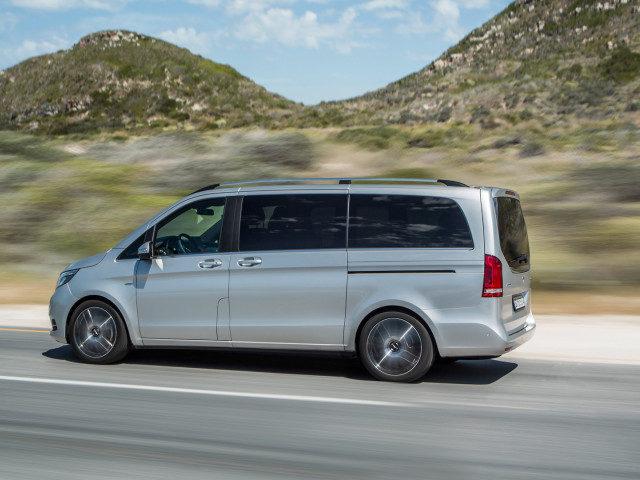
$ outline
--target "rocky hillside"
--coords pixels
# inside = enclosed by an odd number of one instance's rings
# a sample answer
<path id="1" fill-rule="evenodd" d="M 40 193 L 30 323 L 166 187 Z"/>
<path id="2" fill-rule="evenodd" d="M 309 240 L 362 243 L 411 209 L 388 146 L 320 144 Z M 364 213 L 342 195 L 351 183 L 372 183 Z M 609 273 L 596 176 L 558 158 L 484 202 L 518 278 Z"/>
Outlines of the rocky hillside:
<path id="1" fill-rule="evenodd" d="M 349 100 L 304 107 L 265 90 L 229 66 L 218 64 L 158 39 L 123 31 L 105 31 L 86 36 L 69 50 L 30 59 L 0 73 L 0 129 L 17 129 L 49 134 L 121 131 L 133 132 L 185 126 L 204 130 L 256 125 L 268 128 L 343 126 L 393 124 L 473 123 L 485 128 L 511 125 L 532 119 L 547 126 L 578 119 L 637 121 L 640 116 L 640 0 L 517 0 L 498 15 L 466 37 L 425 68 L 383 88 Z"/>
<path id="2" fill-rule="evenodd" d="M 497 16 L 471 33 L 427 67 L 381 89 L 347 101 L 322 104 L 317 107 L 324 116 L 334 116 L 338 110 L 346 124 L 385 123 L 403 124 L 462 121 L 481 124 L 486 127 L 515 123 L 537 117 L 547 124 L 571 117 L 585 118 L 637 117 L 640 110 L 640 0 L 517 0 Z"/>
<path id="3" fill-rule="evenodd" d="M 300 110 L 300 106 L 259 86 L 230 67 L 208 60 L 161 40 L 127 31 L 103 31 L 86 36 L 70 49 L 29 59 L 0 73 L 0 129 L 19 129 L 51 134 L 80 133 L 84 132 L 145 129 L 186 123 L 206 129 L 252 125 L 279 126 L 293 111 Z"/>

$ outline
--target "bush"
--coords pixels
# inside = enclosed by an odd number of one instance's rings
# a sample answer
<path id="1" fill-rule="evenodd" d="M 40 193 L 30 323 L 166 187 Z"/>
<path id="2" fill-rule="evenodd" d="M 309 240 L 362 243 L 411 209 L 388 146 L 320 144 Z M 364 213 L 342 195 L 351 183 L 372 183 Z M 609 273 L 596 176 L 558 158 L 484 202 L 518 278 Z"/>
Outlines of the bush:
<path id="1" fill-rule="evenodd" d="M 628 47 L 617 47 L 609 58 L 598 65 L 601 73 L 604 77 L 619 83 L 625 83 L 634 80 L 638 75 L 640 71 L 640 53 L 632 52 Z"/>
<path id="2" fill-rule="evenodd" d="M 369 128 L 356 128 L 343 130 L 336 135 L 334 139 L 344 143 L 355 143 L 365 148 L 372 150 L 380 150 L 389 148 L 395 138 L 399 138 L 406 137 L 406 134 L 394 128 L 383 126 Z"/>
<path id="3" fill-rule="evenodd" d="M 422 168 L 417 167 L 413 168 L 407 168 L 393 169 L 388 171 L 381 175 L 382 177 L 391 178 L 423 179 L 435 179 L 439 176 L 432 171 Z"/>
<path id="4" fill-rule="evenodd" d="M 545 151 L 544 147 L 540 144 L 535 142 L 531 142 L 524 145 L 520 152 L 520 157 L 525 158 L 535 156 L 544 155 Z"/>
<path id="5" fill-rule="evenodd" d="M 482 120 L 489 116 L 491 112 L 488 108 L 483 105 L 478 105 L 473 107 L 470 122 L 473 123 L 478 123 Z"/>
<path id="6" fill-rule="evenodd" d="M 583 67 L 579 64 L 574 64 L 567 68 L 558 70 L 558 77 L 567 80 L 577 80 L 582 74 Z"/>
<path id="7" fill-rule="evenodd" d="M 640 218 L 636 217 L 614 217 L 590 222 L 584 225 L 584 229 L 576 239 L 577 245 L 581 250 L 589 252 L 596 252 L 601 251 L 604 245 L 611 250 L 636 250 L 637 246 L 637 240 L 640 235 Z"/>
<path id="8" fill-rule="evenodd" d="M 629 164 L 616 164 L 609 163 L 605 164 L 588 166 L 576 171 L 572 174 L 572 178 L 581 185 L 583 189 L 605 194 L 615 200 L 623 202 L 636 202 L 640 201 L 640 187 L 640 166 Z"/>
<path id="9" fill-rule="evenodd" d="M 440 123 L 444 123 L 448 121 L 451 118 L 453 109 L 449 106 L 444 106 L 440 111 L 437 116 L 437 122 Z"/>
<path id="10" fill-rule="evenodd" d="M 311 142 L 302 134 L 293 132 L 287 132 L 275 135 L 267 136 L 252 140 L 239 148 L 238 155 L 246 160 L 260 164 L 278 167 L 284 167 L 298 169 L 304 169 L 311 166 L 313 159 L 313 150 Z"/>

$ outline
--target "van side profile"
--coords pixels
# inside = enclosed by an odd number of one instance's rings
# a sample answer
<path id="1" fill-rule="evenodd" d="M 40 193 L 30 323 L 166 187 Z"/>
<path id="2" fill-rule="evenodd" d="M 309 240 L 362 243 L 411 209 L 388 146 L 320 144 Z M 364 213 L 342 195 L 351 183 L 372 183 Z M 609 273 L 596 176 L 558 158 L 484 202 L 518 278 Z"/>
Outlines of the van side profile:
<path id="1" fill-rule="evenodd" d="M 536 328 L 531 308 L 529 240 L 518 194 L 511 190 L 487 187 L 470 187 L 452 180 L 368 179 L 301 179 L 258 181 L 208 186 L 189 195 L 146 222 L 109 251 L 72 264 L 62 272 L 50 303 L 51 334 L 57 341 L 71 344 L 78 358 L 90 363 L 110 363 L 122 360 L 130 348 L 161 347 L 197 347 L 349 352 L 356 354 L 375 379 L 410 382 L 423 377 L 437 359 L 449 360 L 499 357 L 531 339 Z"/>

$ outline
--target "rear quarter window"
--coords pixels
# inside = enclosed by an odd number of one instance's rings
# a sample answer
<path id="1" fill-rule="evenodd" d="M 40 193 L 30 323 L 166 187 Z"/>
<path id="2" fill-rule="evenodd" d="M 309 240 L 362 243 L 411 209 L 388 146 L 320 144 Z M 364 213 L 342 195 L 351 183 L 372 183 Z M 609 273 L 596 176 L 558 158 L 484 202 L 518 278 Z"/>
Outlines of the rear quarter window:
<path id="1" fill-rule="evenodd" d="M 469 225 L 461 208 L 454 200 L 447 198 L 425 196 L 352 194 L 350 203 L 348 243 L 349 248 L 463 248 L 472 249 L 474 245 Z"/>

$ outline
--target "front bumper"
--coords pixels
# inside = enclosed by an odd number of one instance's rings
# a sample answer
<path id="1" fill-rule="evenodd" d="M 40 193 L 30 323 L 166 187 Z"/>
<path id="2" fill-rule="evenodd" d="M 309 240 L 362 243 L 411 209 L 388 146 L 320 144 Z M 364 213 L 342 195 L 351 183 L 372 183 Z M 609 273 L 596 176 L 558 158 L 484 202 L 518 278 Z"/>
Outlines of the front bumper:
<path id="1" fill-rule="evenodd" d="M 74 305 L 77 299 L 72 293 L 68 285 L 63 285 L 55 290 L 50 300 L 49 307 L 49 316 L 52 323 L 52 329 L 50 333 L 50 336 L 60 343 L 67 343 L 66 334 L 67 320 L 70 312 L 70 308 Z"/>

